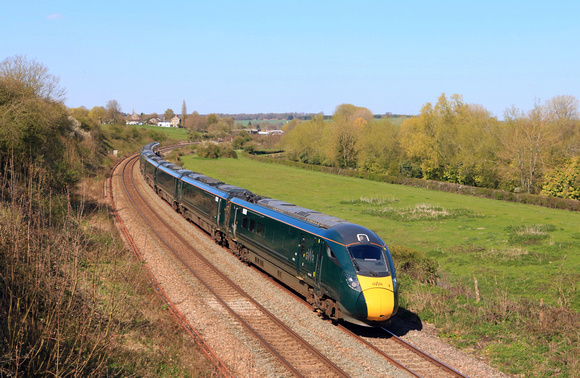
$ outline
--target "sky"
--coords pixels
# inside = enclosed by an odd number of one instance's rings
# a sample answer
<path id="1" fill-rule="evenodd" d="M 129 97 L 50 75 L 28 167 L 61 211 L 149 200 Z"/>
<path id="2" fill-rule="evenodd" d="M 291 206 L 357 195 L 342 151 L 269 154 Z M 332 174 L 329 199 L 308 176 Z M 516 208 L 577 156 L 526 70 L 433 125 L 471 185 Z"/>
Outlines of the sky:
<path id="1" fill-rule="evenodd" d="M 524 111 L 555 96 L 570 95 L 580 99 L 580 1 L 512 1 L 316 0 L 228 1 L 222 0 L 200 1 L 140 1 L 0 0 L 0 61 L 19 54 L 45 65 L 67 91 L 65 105 L 73 107 L 105 106 L 109 100 L 117 100 L 124 112 L 162 113 L 169 108 L 180 114 L 184 99 L 189 113 L 245 113 L 296 112 L 332 114 L 338 105 L 347 103 L 368 108 L 375 114 L 418 114 L 425 103 L 436 103 L 441 94 L 460 94 L 466 103 L 481 105 L 499 118 L 512 106 Z"/>

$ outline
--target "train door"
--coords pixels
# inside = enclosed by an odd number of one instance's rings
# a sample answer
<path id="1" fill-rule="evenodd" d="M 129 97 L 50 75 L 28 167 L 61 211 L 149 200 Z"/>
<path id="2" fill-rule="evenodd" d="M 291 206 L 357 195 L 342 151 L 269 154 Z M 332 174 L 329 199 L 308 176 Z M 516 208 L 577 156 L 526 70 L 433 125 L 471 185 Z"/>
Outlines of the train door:
<path id="1" fill-rule="evenodd" d="M 316 279 L 316 271 L 321 241 L 320 239 L 307 234 L 301 234 L 301 240 L 299 256 L 299 274 L 305 279 L 309 278 L 311 282 Z"/>
<path id="2" fill-rule="evenodd" d="M 315 286 L 316 288 L 320 288 L 323 258 L 323 254 L 326 244 L 325 242 L 319 240 L 319 250 L 318 255 L 316 259 L 315 276 Z"/>

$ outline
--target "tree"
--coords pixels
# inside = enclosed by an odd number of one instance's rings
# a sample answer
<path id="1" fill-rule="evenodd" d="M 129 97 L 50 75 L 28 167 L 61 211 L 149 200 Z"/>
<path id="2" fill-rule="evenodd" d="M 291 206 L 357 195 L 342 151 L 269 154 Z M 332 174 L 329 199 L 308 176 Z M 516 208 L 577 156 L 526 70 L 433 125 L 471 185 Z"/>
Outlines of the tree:
<path id="1" fill-rule="evenodd" d="M 554 123 L 548 121 L 544 108 L 537 102 L 534 108 L 526 115 L 514 107 L 504 112 L 505 126 L 500 134 L 501 146 L 499 156 L 503 159 L 504 177 L 509 180 L 516 181 L 523 190 L 528 193 L 533 193 L 541 181 L 545 163 L 545 158 L 549 152 L 550 147 L 554 145 L 559 139 L 560 130 L 554 127 Z"/>
<path id="2" fill-rule="evenodd" d="M 332 164 L 341 168 L 355 168 L 357 165 L 357 150 L 355 147 L 363 128 L 368 122 L 373 120 L 372 112 L 365 108 L 356 106 L 349 104 L 343 104 L 336 107 L 332 120 L 325 133 L 327 144 L 327 157 L 331 160 Z"/>
<path id="3" fill-rule="evenodd" d="M 357 167 L 362 171 L 377 173 L 386 173 L 395 176 L 399 174 L 400 149 L 399 136 L 400 127 L 394 125 L 393 122 L 387 119 L 381 119 L 383 120 L 370 122 L 365 125 L 358 140 L 356 147 L 358 160 Z"/>
<path id="4" fill-rule="evenodd" d="M 187 109 L 185 100 L 183 100 L 181 114 L 181 122 L 182 127 L 185 127 L 186 123 L 187 113 Z"/>
<path id="5" fill-rule="evenodd" d="M 208 124 L 207 121 L 207 117 L 203 116 L 202 116 L 196 111 L 194 111 L 191 115 L 187 117 L 185 124 L 185 127 L 190 130 L 199 132 L 203 132 L 207 131 Z"/>
<path id="6" fill-rule="evenodd" d="M 565 198 L 576 199 L 576 200 L 580 199 L 580 156 L 567 161 L 560 167 L 551 170 L 546 173 L 546 181 L 542 188 L 541 195 Z"/>
<path id="7" fill-rule="evenodd" d="M 290 160 L 313 164 L 321 164 L 325 162 L 326 158 L 324 147 L 324 142 L 323 138 L 325 125 L 322 115 L 316 115 L 312 120 L 305 122 L 297 122 L 296 126 L 285 134 L 282 143 Z"/>
<path id="8" fill-rule="evenodd" d="M 89 115 L 90 118 L 99 123 L 103 123 L 105 119 L 106 112 L 105 108 L 104 108 L 100 106 L 95 106 L 90 110 Z"/>
<path id="9" fill-rule="evenodd" d="M 105 118 L 106 122 L 111 124 L 115 123 L 119 123 L 121 120 L 121 107 L 117 100 L 112 99 L 108 101 L 106 105 Z"/>
<path id="10" fill-rule="evenodd" d="M 165 112 L 164 115 L 164 120 L 166 121 L 170 121 L 175 115 L 174 111 L 173 110 L 168 108 Z"/>
<path id="11" fill-rule="evenodd" d="M 207 121 L 208 125 L 218 124 L 218 119 L 217 115 L 212 113 L 207 116 Z"/>
<path id="12" fill-rule="evenodd" d="M 75 138 L 83 138 L 75 131 L 75 124 L 62 103 L 54 99 L 54 77 L 50 75 L 39 75 L 39 67 L 45 67 L 36 62 L 29 62 L 17 59 L 18 65 L 4 65 L 0 75 L 0 172 L 4 171 L 9 163 L 13 167 L 13 171 L 21 173 L 26 177 L 41 177 L 58 189 L 65 189 L 75 184 L 77 180 L 81 162 L 75 149 Z M 83 113 L 86 109 L 78 111 Z"/>
<path id="13" fill-rule="evenodd" d="M 22 55 L 5 58 L 0 64 L 0 76 L 6 79 L 10 79 L 23 84 L 25 87 L 30 88 L 35 96 L 48 100 L 53 100 L 61 102 L 65 99 L 66 90 L 58 84 L 60 80 L 57 76 L 50 74 L 47 67 L 33 59 L 28 59 Z"/>
<path id="14" fill-rule="evenodd" d="M 579 116 L 578 105 L 578 100 L 574 96 L 568 95 L 558 95 L 547 101 L 545 105 L 548 117 L 553 120 L 578 120 Z"/>

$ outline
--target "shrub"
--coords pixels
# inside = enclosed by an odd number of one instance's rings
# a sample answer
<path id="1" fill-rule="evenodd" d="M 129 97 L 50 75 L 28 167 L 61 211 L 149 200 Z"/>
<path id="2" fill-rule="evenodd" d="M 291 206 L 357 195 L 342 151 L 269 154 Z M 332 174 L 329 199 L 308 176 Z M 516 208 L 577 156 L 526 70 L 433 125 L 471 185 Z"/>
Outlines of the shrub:
<path id="1" fill-rule="evenodd" d="M 407 274 L 412 278 L 416 279 L 423 283 L 434 285 L 438 278 L 438 263 L 432 259 L 428 258 L 425 254 L 412 248 L 398 245 L 393 245 L 389 248 L 392 255 L 397 273 L 403 273 Z"/>

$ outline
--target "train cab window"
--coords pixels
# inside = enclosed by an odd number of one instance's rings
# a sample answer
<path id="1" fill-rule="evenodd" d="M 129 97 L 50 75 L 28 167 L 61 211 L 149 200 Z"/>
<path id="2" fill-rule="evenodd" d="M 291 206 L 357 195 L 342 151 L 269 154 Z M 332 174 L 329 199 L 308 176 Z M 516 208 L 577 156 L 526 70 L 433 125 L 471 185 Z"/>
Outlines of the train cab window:
<path id="1" fill-rule="evenodd" d="M 340 266 L 338 259 L 335 254 L 331 248 L 327 243 L 326 246 L 326 251 L 327 255 L 331 261 L 333 261 L 335 264 Z"/>
<path id="2" fill-rule="evenodd" d="M 256 223 L 254 219 L 250 219 L 249 226 L 249 231 L 254 232 L 255 228 L 255 223 Z"/>
<path id="3" fill-rule="evenodd" d="M 263 224 L 259 222 L 257 222 L 256 233 L 261 236 L 263 236 Z"/>
<path id="4" fill-rule="evenodd" d="M 385 255 L 380 247 L 371 245 L 363 245 L 358 245 L 348 248 L 354 267 L 358 274 L 365 276 L 382 277 L 390 275 L 389 268 Z"/>
<path id="5" fill-rule="evenodd" d="M 242 221 L 242 228 L 247 229 L 248 229 L 248 218 L 245 216 L 243 216 Z"/>

